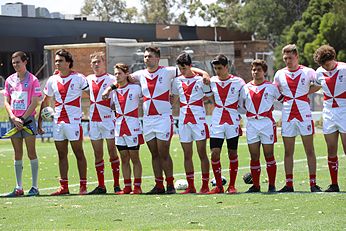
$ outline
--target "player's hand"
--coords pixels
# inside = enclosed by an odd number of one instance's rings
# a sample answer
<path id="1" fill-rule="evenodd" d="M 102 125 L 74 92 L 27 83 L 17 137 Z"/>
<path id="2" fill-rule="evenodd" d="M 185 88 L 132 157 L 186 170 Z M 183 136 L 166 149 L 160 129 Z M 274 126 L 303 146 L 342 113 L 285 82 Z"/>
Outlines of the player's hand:
<path id="1" fill-rule="evenodd" d="M 43 126 L 38 126 L 37 130 L 38 134 L 42 135 L 43 133 L 44 135 L 45 131 L 42 127 Z"/>
<path id="2" fill-rule="evenodd" d="M 20 118 L 16 117 L 15 116 L 12 120 L 13 123 L 17 130 L 19 131 L 23 129 L 23 122 Z"/>
<path id="3" fill-rule="evenodd" d="M 102 94 L 102 99 L 105 100 L 109 98 L 109 95 L 112 90 L 110 87 L 107 87 Z"/>
<path id="4" fill-rule="evenodd" d="M 136 83 L 136 80 L 131 74 L 127 76 L 128 81 L 131 83 Z"/>
<path id="5" fill-rule="evenodd" d="M 203 76 L 203 82 L 205 85 L 209 85 L 210 83 L 210 77 L 208 73 L 204 73 Z"/>

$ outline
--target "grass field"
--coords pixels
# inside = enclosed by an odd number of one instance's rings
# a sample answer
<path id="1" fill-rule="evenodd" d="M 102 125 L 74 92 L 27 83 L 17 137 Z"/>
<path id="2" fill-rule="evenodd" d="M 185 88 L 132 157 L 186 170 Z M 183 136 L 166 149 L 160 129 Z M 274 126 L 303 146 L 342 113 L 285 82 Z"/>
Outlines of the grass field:
<path id="1" fill-rule="evenodd" d="M 244 184 L 241 178 L 243 174 L 249 171 L 249 156 L 244 137 L 241 137 L 239 148 L 239 172 L 236 185 L 240 193 L 236 195 L 163 195 L 157 196 L 137 195 L 128 195 L 120 196 L 111 194 L 100 196 L 73 196 L 55 197 L 47 196 L 58 187 L 58 177 L 57 155 L 53 143 L 42 143 L 38 139 L 37 146 L 40 163 L 40 178 L 39 185 L 42 196 L 34 198 L 0 198 L 0 230 L 37 229 L 85 229 L 153 230 L 282 230 L 346 230 L 346 193 L 346 159 L 344 154 L 339 155 L 339 180 L 342 193 L 309 193 L 309 188 L 307 166 L 301 141 L 297 138 L 295 155 L 294 180 L 296 193 L 288 194 L 248 194 L 242 193 L 250 186 Z M 8 140 L 0 140 L 0 194 L 11 191 L 15 185 L 12 146 Z M 325 189 L 329 183 L 329 175 L 326 157 L 326 148 L 322 134 L 315 135 L 315 145 L 317 157 L 317 183 Z M 151 159 L 147 148 L 144 144 L 141 149 L 141 157 L 143 168 L 143 191 L 149 191 L 154 183 L 151 167 Z M 183 166 L 183 154 L 177 136 L 172 141 L 171 152 L 174 163 L 175 179 L 181 179 L 185 177 Z M 89 191 L 96 186 L 96 176 L 93 164 L 93 155 L 91 143 L 86 140 L 84 146 L 88 161 L 88 185 Z M 278 165 L 277 188 L 281 188 L 284 184 L 283 157 L 283 145 L 280 137 L 275 149 Z M 75 159 L 70 150 L 70 166 L 69 177 L 72 193 L 77 193 L 79 180 Z M 24 157 L 24 187 L 27 191 L 31 187 L 30 181 L 31 173 L 28 158 Z M 267 190 L 265 163 L 262 158 L 262 170 L 261 179 L 262 192 Z M 195 156 L 196 187 L 200 187 L 200 165 L 196 153 Z M 110 166 L 106 164 L 105 173 L 108 189 L 112 190 L 111 171 Z M 222 158 L 223 174 L 228 178 L 226 150 L 224 148 Z M 343 152 L 340 146 L 339 153 Z"/>

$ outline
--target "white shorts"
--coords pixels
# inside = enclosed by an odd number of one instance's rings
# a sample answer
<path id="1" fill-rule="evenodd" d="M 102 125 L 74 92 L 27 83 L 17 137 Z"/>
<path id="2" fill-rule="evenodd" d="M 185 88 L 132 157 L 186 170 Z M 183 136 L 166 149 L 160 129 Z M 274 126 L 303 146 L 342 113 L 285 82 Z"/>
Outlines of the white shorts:
<path id="1" fill-rule="evenodd" d="M 346 115 L 346 108 L 333 108 L 331 109 L 324 109 L 323 112 L 323 133 L 326 134 L 330 134 L 335 132 L 338 131 L 341 133 L 346 133 L 346 119 L 342 117 Z"/>
<path id="2" fill-rule="evenodd" d="M 53 137 L 55 141 L 61 141 L 65 140 L 72 141 L 82 140 L 83 138 L 83 132 L 81 124 L 74 124 L 60 123 L 58 124 L 54 123 L 53 128 Z"/>
<path id="3" fill-rule="evenodd" d="M 258 119 L 249 119 L 247 123 L 246 130 L 247 143 L 250 144 L 260 142 L 263 144 L 273 144 L 277 141 L 276 130 L 276 124 L 275 122 L 268 118 Z"/>
<path id="4" fill-rule="evenodd" d="M 189 123 L 187 124 L 179 124 L 179 132 L 180 142 L 184 143 L 188 143 L 194 141 L 204 140 L 209 138 L 209 131 L 208 126 L 206 123 L 202 123 L 194 124 Z"/>
<path id="5" fill-rule="evenodd" d="M 314 124 L 313 120 L 308 120 L 310 121 L 302 121 L 304 122 L 296 121 L 289 121 L 291 122 L 283 121 L 282 124 L 282 136 L 285 137 L 294 137 L 300 135 L 305 136 L 314 134 Z"/>
<path id="6" fill-rule="evenodd" d="M 110 120 L 111 121 L 96 122 L 90 121 L 89 126 L 90 126 L 89 131 L 89 136 L 91 140 L 110 139 L 114 139 L 114 126 L 115 128 L 114 122 Z"/>
<path id="7" fill-rule="evenodd" d="M 143 118 L 143 134 L 146 142 L 147 142 L 155 138 L 166 141 L 170 140 L 173 134 L 173 127 L 174 123 L 172 115 L 156 115 L 154 116 L 147 116 Z"/>
<path id="8" fill-rule="evenodd" d="M 121 136 L 123 137 L 116 136 L 115 139 L 115 145 L 125 146 L 130 147 L 132 147 L 140 145 L 144 143 L 143 135 L 141 134 L 139 134 L 135 136 Z"/>
<path id="9" fill-rule="evenodd" d="M 236 123 L 232 125 L 226 123 L 222 125 L 218 125 L 212 124 L 210 126 L 210 137 L 213 138 L 228 139 L 242 135 L 242 131 L 240 126 L 239 123 Z"/>

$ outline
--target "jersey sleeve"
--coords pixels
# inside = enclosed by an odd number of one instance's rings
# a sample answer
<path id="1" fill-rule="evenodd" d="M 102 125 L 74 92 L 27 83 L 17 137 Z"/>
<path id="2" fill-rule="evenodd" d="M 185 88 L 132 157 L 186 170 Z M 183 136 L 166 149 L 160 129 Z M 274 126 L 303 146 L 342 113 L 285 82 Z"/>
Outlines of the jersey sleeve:
<path id="1" fill-rule="evenodd" d="M 203 84 L 202 87 L 203 87 L 203 91 L 205 95 L 205 96 L 209 97 L 213 95 L 213 93 L 211 89 L 211 86 L 209 85 Z"/>
<path id="2" fill-rule="evenodd" d="M 165 67 L 166 71 L 170 74 L 168 74 L 171 79 L 172 79 L 182 74 L 180 73 L 179 68 L 172 66 L 168 66 L 170 67 Z"/>
<path id="3" fill-rule="evenodd" d="M 310 83 L 314 84 L 316 81 L 316 74 L 315 70 L 314 70 L 311 68 L 309 68 L 308 76 L 309 76 Z"/>
<path id="4" fill-rule="evenodd" d="M 37 78 L 35 76 L 33 80 L 33 85 L 31 91 L 32 89 L 32 96 L 37 97 L 41 97 L 42 95 L 42 94 L 39 82 Z"/>
<path id="5" fill-rule="evenodd" d="M 3 92 L 5 92 L 2 94 L 6 97 L 10 97 L 11 94 L 9 86 L 9 82 L 7 81 L 11 78 L 8 78 L 5 82 L 5 86 L 3 87 L 5 87 Z"/>
<path id="6" fill-rule="evenodd" d="M 84 75 L 81 75 L 81 90 L 86 91 L 84 90 L 88 90 L 89 86 L 87 79 Z"/>
<path id="7" fill-rule="evenodd" d="M 44 92 L 44 94 L 50 97 L 52 97 L 54 94 L 53 88 L 52 86 L 53 82 L 53 78 L 55 77 L 51 76 L 47 81 L 43 92 Z"/>
<path id="8" fill-rule="evenodd" d="M 172 91 L 171 89 L 172 93 L 172 94 L 177 95 L 179 95 L 178 84 L 178 80 L 176 77 L 172 82 Z"/>
<path id="9" fill-rule="evenodd" d="M 140 81 L 142 70 L 139 70 L 135 72 L 130 75 L 134 78 L 136 82 L 140 82 Z"/>

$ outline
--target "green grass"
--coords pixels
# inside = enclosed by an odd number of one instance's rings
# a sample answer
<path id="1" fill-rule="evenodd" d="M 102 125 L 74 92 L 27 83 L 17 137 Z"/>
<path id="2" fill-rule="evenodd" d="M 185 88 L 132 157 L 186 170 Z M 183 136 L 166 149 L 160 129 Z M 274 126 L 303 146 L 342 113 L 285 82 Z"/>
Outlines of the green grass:
<path id="1" fill-rule="evenodd" d="M 37 139 L 37 149 L 40 160 L 40 180 L 39 184 L 42 196 L 35 198 L 0 198 L 0 229 L 83 229 L 160 230 L 164 229 L 173 230 L 287 230 L 346 230 L 345 213 L 346 193 L 330 194 L 323 193 L 313 194 L 309 193 L 307 165 L 301 141 L 297 138 L 295 159 L 300 160 L 294 164 L 294 182 L 297 193 L 289 194 L 249 194 L 240 193 L 236 195 L 167 195 L 153 196 L 141 195 L 137 196 L 131 195 L 120 196 L 109 194 L 105 196 L 78 196 L 52 197 L 47 195 L 57 188 L 59 176 L 56 151 L 53 143 L 42 143 Z M 13 166 L 13 151 L 9 140 L 0 140 L 0 193 L 6 193 L 13 189 L 15 182 Z M 315 144 L 317 159 L 317 183 L 324 188 L 329 184 L 329 175 L 326 157 L 326 146 L 321 134 L 315 136 Z M 239 172 L 236 186 L 240 192 L 246 191 L 249 186 L 242 182 L 241 176 L 249 170 L 249 156 L 244 137 L 241 137 L 239 148 Z M 151 158 L 147 148 L 144 144 L 141 149 L 141 157 L 143 168 L 143 191 L 149 191 L 154 183 L 151 167 Z M 183 154 L 178 140 L 175 136 L 172 143 L 171 152 L 174 163 L 175 179 L 184 179 Z M 91 144 L 86 139 L 84 147 L 88 161 L 88 171 L 89 191 L 96 186 L 96 176 L 93 164 L 93 156 Z M 277 188 L 284 186 L 283 153 L 283 146 L 280 138 L 275 148 L 276 159 L 278 163 Z M 70 154 L 70 167 L 69 176 L 72 193 L 77 193 L 79 181 L 75 158 Z M 339 178 L 341 190 L 345 190 L 346 184 L 345 155 L 341 154 L 339 158 Z M 24 157 L 24 189 L 29 189 L 31 173 L 28 158 Z M 196 153 L 195 156 L 196 187 L 200 187 L 200 165 Z M 108 190 L 112 189 L 110 165 L 106 163 L 105 174 Z M 225 147 L 222 156 L 222 164 L 225 176 L 228 176 L 227 168 L 228 164 Z M 261 184 L 263 192 L 267 189 L 265 166 L 262 167 Z M 261 164 L 266 164 L 262 158 Z M 338 153 L 342 153 L 341 146 Z"/>

